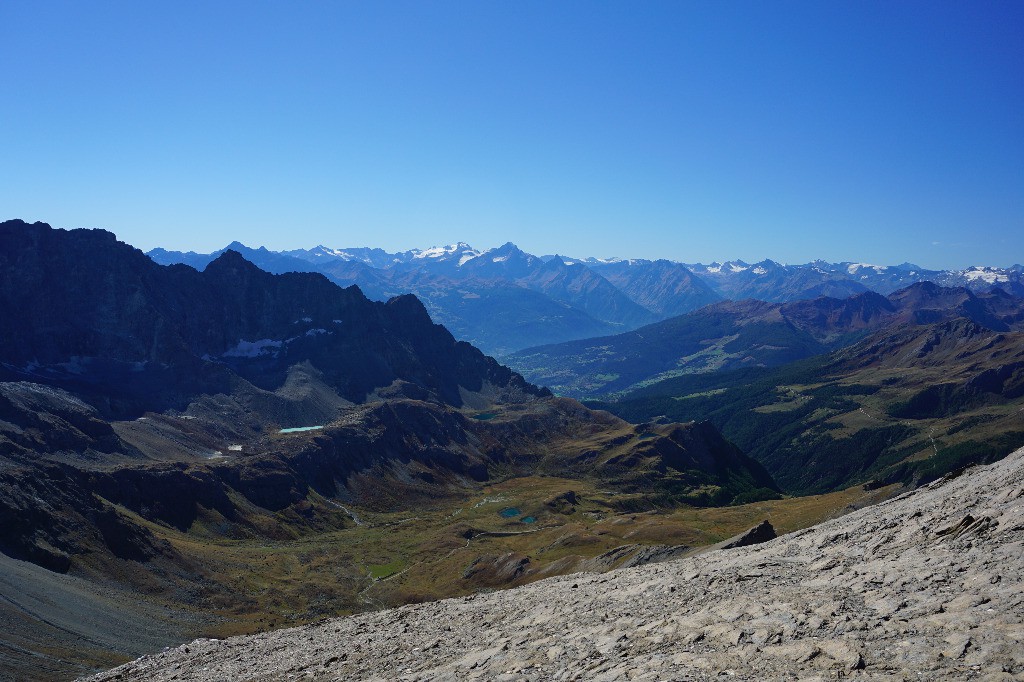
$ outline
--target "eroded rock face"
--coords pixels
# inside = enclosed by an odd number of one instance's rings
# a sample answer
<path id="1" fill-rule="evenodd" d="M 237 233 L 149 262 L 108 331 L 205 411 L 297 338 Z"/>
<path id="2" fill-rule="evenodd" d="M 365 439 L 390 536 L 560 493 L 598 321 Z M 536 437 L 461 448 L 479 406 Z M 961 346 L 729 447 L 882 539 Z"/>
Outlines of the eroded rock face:
<path id="1" fill-rule="evenodd" d="M 550 579 L 512 590 L 399 608 L 250 637 L 197 641 L 129 663 L 91 680 L 324 679 L 410 680 L 711 679 L 724 675 L 737 679 L 1020 679 L 1024 672 L 1024 600 L 1022 586 L 1024 539 L 1024 448 L 1000 462 L 940 481 L 882 504 L 765 543 L 604 574 L 579 574 Z"/>

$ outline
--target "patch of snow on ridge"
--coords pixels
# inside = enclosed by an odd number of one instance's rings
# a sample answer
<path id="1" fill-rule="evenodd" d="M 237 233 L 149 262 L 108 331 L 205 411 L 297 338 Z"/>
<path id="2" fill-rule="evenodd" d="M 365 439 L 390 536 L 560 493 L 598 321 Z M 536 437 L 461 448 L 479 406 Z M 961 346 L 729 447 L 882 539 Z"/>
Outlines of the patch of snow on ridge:
<path id="1" fill-rule="evenodd" d="M 857 273 L 861 269 L 873 269 L 876 273 L 881 274 L 887 270 L 888 266 L 882 266 L 865 263 L 852 263 L 847 266 L 847 272 L 852 275 Z"/>
<path id="2" fill-rule="evenodd" d="M 756 266 L 758 267 L 753 268 L 752 272 L 755 274 L 762 275 L 767 273 L 766 269 L 760 266 Z"/>
<path id="3" fill-rule="evenodd" d="M 441 247 L 432 247 L 427 249 L 414 251 L 412 255 L 412 259 L 438 258 L 442 258 L 460 251 L 468 251 L 476 253 L 472 249 L 467 243 L 463 242 L 458 243 Z"/>
<path id="4" fill-rule="evenodd" d="M 734 263 L 730 263 L 729 266 L 732 272 L 737 273 L 742 272 L 748 269 L 748 267 L 741 266 Z M 757 274 L 763 274 L 764 270 L 762 268 L 762 272 Z"/>
<path id="5" fill-rule="evenodd" d="M 443 257 L 450 252 L 447 247 L 431 247 L 431 248 L 416 252 L 411 256 L 415 259 L 434 258 Z"/>
<path id="6" fill-rule="evenodd" d="M 306 331 L 305 334 L 307 336 L 313 336 L 321 334 L 325 334 L 332 333 L 327 330 L 322 328 L 315 328 Z"/>
<path id="7" fill-rule="evenodd" d="M 477 257 L 480 254 L 473 252 L 462 255 L 458 263 L 460 267 L 469 261 Z"/>
<path id="8" fill-rule="evenodd" d="M 241 339 L 235 347 L 222 354 L 222 357 L 257 357 L 261 355 L 272 353 L 283 345 L 283 341 L 279 340 L 261 339 L 253 341 L 249 341 Z"/>
<path id="9" fill-rule="evenodd" d="M 1009 277 L 1005 274 L 987 267 L 975 266 L 963 272 L 963 276 L 970 281 L 981 280 L 989 284 L 993 284 L 997 282 L 1009 282 Z"/>
<path id="10" fill-rule="evenodd" d="M 510 256 L 499 256 L 493 258 L 492 261 L 496 263 L 500 262 L 504 262 L 508 260 Z"/>

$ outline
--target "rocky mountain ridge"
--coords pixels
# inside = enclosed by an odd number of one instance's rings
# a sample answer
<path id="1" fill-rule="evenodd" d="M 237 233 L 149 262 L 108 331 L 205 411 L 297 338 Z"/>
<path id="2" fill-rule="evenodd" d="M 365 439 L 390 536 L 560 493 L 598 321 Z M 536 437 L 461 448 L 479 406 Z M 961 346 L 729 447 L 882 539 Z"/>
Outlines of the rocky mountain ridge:
<path id="1" fill-rule="evenodd" d="M 459 407 L 463 401 L 460 388 L 477 393 L 487 384 L 535 396 L 545 394 L 434 323 L 415 296 L 398 296 L 383 304 L 369 300 L 355 287 L 343 289 L 315 272 L 270 275 L 231 250 L 223 253 L 202 272 L 183 266 L 161 266 L 107 232 L 95 230 L 53 231 L 47 224 L 0 223 L 0 378 L 43 382 L 108 396 L 104 406 L 114 418 L 139 416 L 144 410 L 184 409 L 193 395 L 229 393 L 233 375 L 270 391 L 283 384 L 289 367 L 310 360 L 343 398 L 357 402 L 398 380 L 414 384 L 443 401 Z"/>
<path id="2" fill-rule="evenodd" d="M 89 678 L 90 682 L 228 679 L 491 680 L 719 679 L 723 675 L 742 680 L 824 679 L 886 679 L 922 676 L 935 680 L 1015 680 L 1024 675 L 1024 584 L 1020 556 L 1024 548 L 1024 448 L 996 463 L 942 479 L 895 499 L 761 544 L 608 573 L 562 576 L 512 590 L 405 607 L 247 637 L 196 640 Z"/>
<path id="3" fill-rule="evenodd" d="M 356 284 L 371 298 L 382 300 L 405 292 L 421 297 L 434 319 L 490 354 L 503 355 L 523 348 L 626 331 L 657 320 L 690 312 L 716 301 L 754 298 L 771 302 L 787 302 L 824 296 L 843 298 L 871 290 L 886 295 L 917 282 L 927 281 L 984 292 L 995 286 L 1017 295 L 1024 295 L 1024 266 L 1006 268 L 980 267 L 946 271 L 930 270 L 906 263 L 892 266 L 817 261 L 801 265 L 785 265 L 768 260 L 753 265 L 738 261 L 709 264 L 686 264 L 665 260 L 576 258 L 556 255 L 534 256 L 509 243 L 489 250 L 477 250 L 465 243 L 389 254 L 380 249 L 318 247 L 280 252 L 249 248 L 237 242 L 212 254 L 183 253 L 154 248 L 148 255 L 162 264 L 184 263 L 200 269 L 225 250 L 234 249 L 268 272 L 318 271 L 342 285 Z"/>

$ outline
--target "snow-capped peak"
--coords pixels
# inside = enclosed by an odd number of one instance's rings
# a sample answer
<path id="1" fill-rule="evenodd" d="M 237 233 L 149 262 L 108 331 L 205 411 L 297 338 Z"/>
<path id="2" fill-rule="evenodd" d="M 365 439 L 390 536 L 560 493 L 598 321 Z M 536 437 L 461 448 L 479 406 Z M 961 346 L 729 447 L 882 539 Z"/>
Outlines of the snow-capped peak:
<path id="1" fill-rule="evenodd" d="M 470 258 L 475 257 L 481 253 L 474 249 L 468 244 L 464 242 L 457 243 L 440 247 L 434 246 L 427 249 L 413 249 L 410 253 L 412 259 L 445 259 L 457 255 L 459 256 L 460 264 Z"/>
<path id="2" fill-rule="evenodd" d="M 852 263 L 847 266 L 847 271 L 850 275 L 854 275 L 861 269 L 873 269 L 877 274 L 881 274 L 886 271 L 889 267 L 865 263 Z"/>
<path id="3" fill-rule="evenodd" d="M 330 257 L 339 258 L 345 260 L 357 260 L 357 258 L 344 250 L 331 248 L 323 245 L 319 245 L 311 250 L 311 255 L 318 258 L 323 257 Z"/>
<path id="4" fill-rule="evenodd" d="M 974 266 L 962 272 L 962 275 L 969 281 L 981 280 L 989 284 L 994 284 L 998 282 L 1008 282 L 1010 277 L 998 268 L 983 266 Z"/>

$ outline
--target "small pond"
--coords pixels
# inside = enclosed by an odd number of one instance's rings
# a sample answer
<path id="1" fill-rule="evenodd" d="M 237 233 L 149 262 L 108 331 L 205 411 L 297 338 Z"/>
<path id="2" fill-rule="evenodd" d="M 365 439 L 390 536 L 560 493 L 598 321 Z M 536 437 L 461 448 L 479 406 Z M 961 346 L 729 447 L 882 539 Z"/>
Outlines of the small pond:
<path id="1" fill-rule="evenodd" d="M 531 524 L 536 522 L 536 518 L 533 516 L 521 516 L 522 512 L 519 508 L 513 507 L 508 507 L 503 509 L 499 513 L 500 516 L 507 519 L 512 519 L 516 517 L 520 517 L 519 521 L 526 524 Z"/>
<path id="2" fill-rule="evenodd" d="M 302 432 L 321 429 L 323 428 L 323 425 L 319 425 L 317 426 L 296 427 L 280 429 L 279 433 L 284 434 Z"/>

